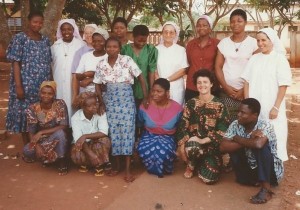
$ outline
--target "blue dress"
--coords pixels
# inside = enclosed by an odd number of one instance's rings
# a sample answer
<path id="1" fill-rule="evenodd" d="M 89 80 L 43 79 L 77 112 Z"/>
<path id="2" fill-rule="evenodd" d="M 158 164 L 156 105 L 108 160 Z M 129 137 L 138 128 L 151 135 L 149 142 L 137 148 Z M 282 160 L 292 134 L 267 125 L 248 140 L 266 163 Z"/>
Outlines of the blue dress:
<path id="1" fill-rule="evenodd" d="M 150 174 L 154 174 L 162 178 L 165 174 L 171 174 L 173 171 L 173 162 L 176 157 L 176 144 L 174 140 L 174 134 L 176 130 L 177 124 L 181 118 L 182 112 L 182 106 L 176 102 L 170 99 L 170 106 L 167 108 L 158 108 L 151 104 L 149 105 L 148 109 L 145 109 L 142 104 L 140 107 L 138 118 L 140 124 L 144 124 L 145 130 L 140 139 L 137 149 L 140 156 L 147 170 Z"/>
<path id="2" fill-rule="evenodd" d="M 25 110 L 29 105 L 38 101 L 39 99 L 39 89 L 42 82 L 46 80 L 50 80 L 51 76 L 51 57 L 50 42 L 47 37 L 43 36 L 41 40 L 37 41 L 30 39 L 24 32 L 20 32 L 14 36 L 8 47 L 6 54 L 8 60 L 12 62 L 17 61 L 21 63 L 21 79 L 24 91 L 25 98 L 21 100 L 17 99 L 13 69 L 11 71 L 10 77 L 8 110 L 6 122 L 6 127 L 7 131 L 18 133 L 19 132 L 25 132 L 27 127 L 26 122 L 26 115 Z"/>

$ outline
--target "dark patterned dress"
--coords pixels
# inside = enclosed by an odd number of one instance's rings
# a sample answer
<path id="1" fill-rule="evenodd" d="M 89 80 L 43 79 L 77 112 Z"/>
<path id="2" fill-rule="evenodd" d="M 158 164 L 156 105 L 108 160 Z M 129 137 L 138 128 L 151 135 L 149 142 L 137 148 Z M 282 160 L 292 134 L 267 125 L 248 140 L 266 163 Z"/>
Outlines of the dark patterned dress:
<path id="1" fill-rule="evenodd" d="M 197 97 L 195 97 L 187 102 L 184 111 L 183 116 L 176 131 L 176 137 L 178 145 L 185 144 L 185 149 L 188 160 L 189 168 L 196 168 L 198 171 L 198 176 L 206 183 L 211 183 L 215 182 L 219 179 L 220 169 L 222 162 L 222 158 L 219 149 L 219 145 L 228 127 L 227 110 L 222 101 L 215 96 L 210 102 L 204 103 Z M 201 144 L 198 142 L 190 140 L 194 135 L 202 139 L 206 137 L 210 138 L 211 142 L 206 144 Z"/>
<path id="2" fill-rule="evenodd" d="M 55 127 L 60 125 L 64 125 L 68 126 L 69 122 L 68 115 L 68 111 L 65 103 L 62 99 L 58 99 L 53 102 L 51 109 L 46 113 L 42 110 L 39 102 L 33 104 L 26 110 L 28 127 L 27 128 L 29 133 L 35 134 L 39 131 Z M 37 158 L 45 163 L 49 163 L 53 162 L 58 158 L 62 158 L 65 156 L 67 149 L 67 139 L 64 131 L 61 129 L 48 136 L 46 135 L 42 136 L 38 143 L 42 147 L 44 154 L 40 157 L 36 157 L 35 150 L 35 144 L 31 143 L 26 144 L 23 151 L 24 155 L 29 158 L 33 159 Z"/>
<path id="3" fill-rule="evenodd" d="M 50 80 L 51 70 L 51 57 L 50 42 L 48 38 L 43 35 L 41 41 L 35 41 L 30 39 L 25 33 L 21 32 L 15 35 L 8 47 L 7 52 L 7 59 L 12 62 L 17 61 L 21 63 L 21 78 L 23 87 L 25 94 L 25 98 L 21 100 L 17 99 L 16 88 L 14 75 L 13 68 L 11 71 L 10 78 L 9 97 L 8 110 L 6 122 L 6 127 L 8 131 L 17 133 L 26 131 L 26 118 L 25 109 L 31 104 L 37 102 L 39 98 L 38 94 L 41 83 L 46 80 Z"/>

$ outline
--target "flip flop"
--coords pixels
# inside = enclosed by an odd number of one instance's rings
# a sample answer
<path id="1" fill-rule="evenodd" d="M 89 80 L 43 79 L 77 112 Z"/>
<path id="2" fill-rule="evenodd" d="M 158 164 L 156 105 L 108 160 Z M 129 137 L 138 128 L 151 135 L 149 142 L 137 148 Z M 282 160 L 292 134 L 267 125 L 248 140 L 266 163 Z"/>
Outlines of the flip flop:
<path id="1" fill-rule="evenodd" d="M 130 177 L 125 176 L 124 179 L 125 182 L 130 183 L 134 181 L 135 179 L 135 177 L 133 176 L 128 176 Z"/>
<path id="2" fill-rule="evenodd" d="M 68 173 L 68 167 L 66 166 L 62 167 L 59 167 L 58 169 L 59 173 L 57 173 L 61 176 L 67 175 Z"/>
<path id="3" fill-rule="evenodd" d="M 22 159 L 23 161 L 27 163 L 34 163 L 35 161 L 36 160 L 31 158 L 25 157 L 23 154 Z"/>
<path id="4" fill-rule="evenodd" d="M 94 176 L 95 176 L 99 177 L 104 176 L 104 170 L 102 168 L 98 169 L 100 168 L 95 168 L 95 171 Z"/>
<path id="5" fill-rule="evenodd" d="M 79 172 L 84 173 L 88 172 L 88 170 L 87 166 L 84 166 L 82 164 L 78 170 Z"/>

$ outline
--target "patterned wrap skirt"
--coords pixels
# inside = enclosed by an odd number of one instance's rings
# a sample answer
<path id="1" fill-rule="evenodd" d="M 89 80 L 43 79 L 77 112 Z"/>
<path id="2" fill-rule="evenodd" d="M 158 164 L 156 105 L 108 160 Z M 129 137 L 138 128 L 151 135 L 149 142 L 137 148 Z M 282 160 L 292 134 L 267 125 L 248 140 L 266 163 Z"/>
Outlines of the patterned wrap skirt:
<path id="1" fill-rule="evenodd" d="M 225 106 L 226 106 L 228 113 L 229 123 L 231 123 L 238 118 L 237 117 L 237 116 L 240 104 L 241 104 L 241 101 L 237 100 L 234 99 L 228 96 L 223 92 L 221 92 L 220 97 L 223 101 Z"/>
<path id="2" fill-rule="evenodd" d="M 142 136 L 138 145 L 137 149 L 140 156 L 146 168 L 149 173 L 154 174 L 162 178 L 164 174 L 171 174 L 173 171 L 173 162 L 176 157 L 176 145 L 174 141 L 173 136 L 167 135 L 155 134 L 148 132 L 150 131 L 145 131 Z"/>
<path id="3" fill-rule="evenodd" d="M 112 143 L 112 156 L 121 155 L 132 155 L 133 151 L 134 144 L 135 138 L 135 126 L 136 110 L 133 92 L 131 84 L 121 83 L 109 83 L 106 85 L 107 89 L 106 93 L 103 97 L 106 108 L 107 119 L 109 126 L 109 132 Z"/>
<path id="4" fill-rule="evenodd" d="M 24 156 L 25 156 L 32 159 L 37 159 L 44 163 L 51 163 L 55 162 L 58 158 L 62 158 L 65 157 L 67 150 L 67 142 L 66 133 L 61 129 L 55 132 L 49 136 L 45 136 L 40 139 L 38 143 L 34 144 L 33 143 L 29 143 L 24 146 L 23 151 Z M 38 156 L 38 154 L 36 154 L 36 146 L 38 146 L 42 149 L 43 153 Z"/>
<path id="5" fill-rule="evenodd" d="M 197 169 L 198 173 L 198 177 L 204 181 L 202 182 L 209 183 L 214 183 L 218 181 L 219 180 L 220 172 L 221 172 L 222 160 L 221 155 L 210 153 L 212 152 L 207 152 L 206 146 L 202 145 L 199 143 L 195 141 L 187 141 L 185 144 L 185 149 L 188 159 L 188 163 L 191 169 Z"/>
<path id="6" fill-rule="evenodd" d="M 96 140 L 92 140 L 87 143 L 89 148 L 95 153 L 100 160 L 101 161 L 100 165 L 104 164 L 109 162 L 109 154 L 111 146 L 111 142 L 109 138 L 107 137 L 103 137 Z M 77 165 L 84 166 L 93 166 L 90 162 L 88 158 L 85 153 L 81 150 L 78 150 L 73 144 L 71 151 L 71 158 L 73 162 Z"/>

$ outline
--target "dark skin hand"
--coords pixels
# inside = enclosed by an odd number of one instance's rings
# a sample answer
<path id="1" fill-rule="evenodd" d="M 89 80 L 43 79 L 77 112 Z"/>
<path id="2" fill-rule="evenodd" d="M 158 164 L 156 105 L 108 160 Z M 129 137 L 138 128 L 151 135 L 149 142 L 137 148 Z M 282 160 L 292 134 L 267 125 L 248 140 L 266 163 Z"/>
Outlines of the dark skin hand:
<path id="1" fill-rule="evenodd" d="M 89 148 L 87 142 L 86 144 L 86 139 L 91 139 L 91 141 L 98 139 L 102 137 L 106 137 L 106 135 L 100 132 L 95 132 L 97 133 L 87 134 L 83 135 L 77 140 L 75 145 L 78 150 L 80 150 L 82 147 L 83 152 L 88 156 L 89 160 L 93 166 L 98 166 L 101 162 L 101 161 L 93 151 Z"/>
<path id="2" fill-rule="evenodd" d="M 105 105 L 103 101 L 102 94 L 101 84 L 95 84 L 95 88 L 99 104 L 98 114 L 101 115 L 103 115 L 105 113 L 105 109 L 106 109 Z"/>
<path id="3" fill-rule="evenodd" d="M 16 89 L 17 98 L 20 100 L 24 99 L 25 98 L 25 94 L 24 89 L 22 84 L 21 71 L 21 63 L 17 61 L 14 61 L 12 64 L 14 76 L 15 81 Z"/>

